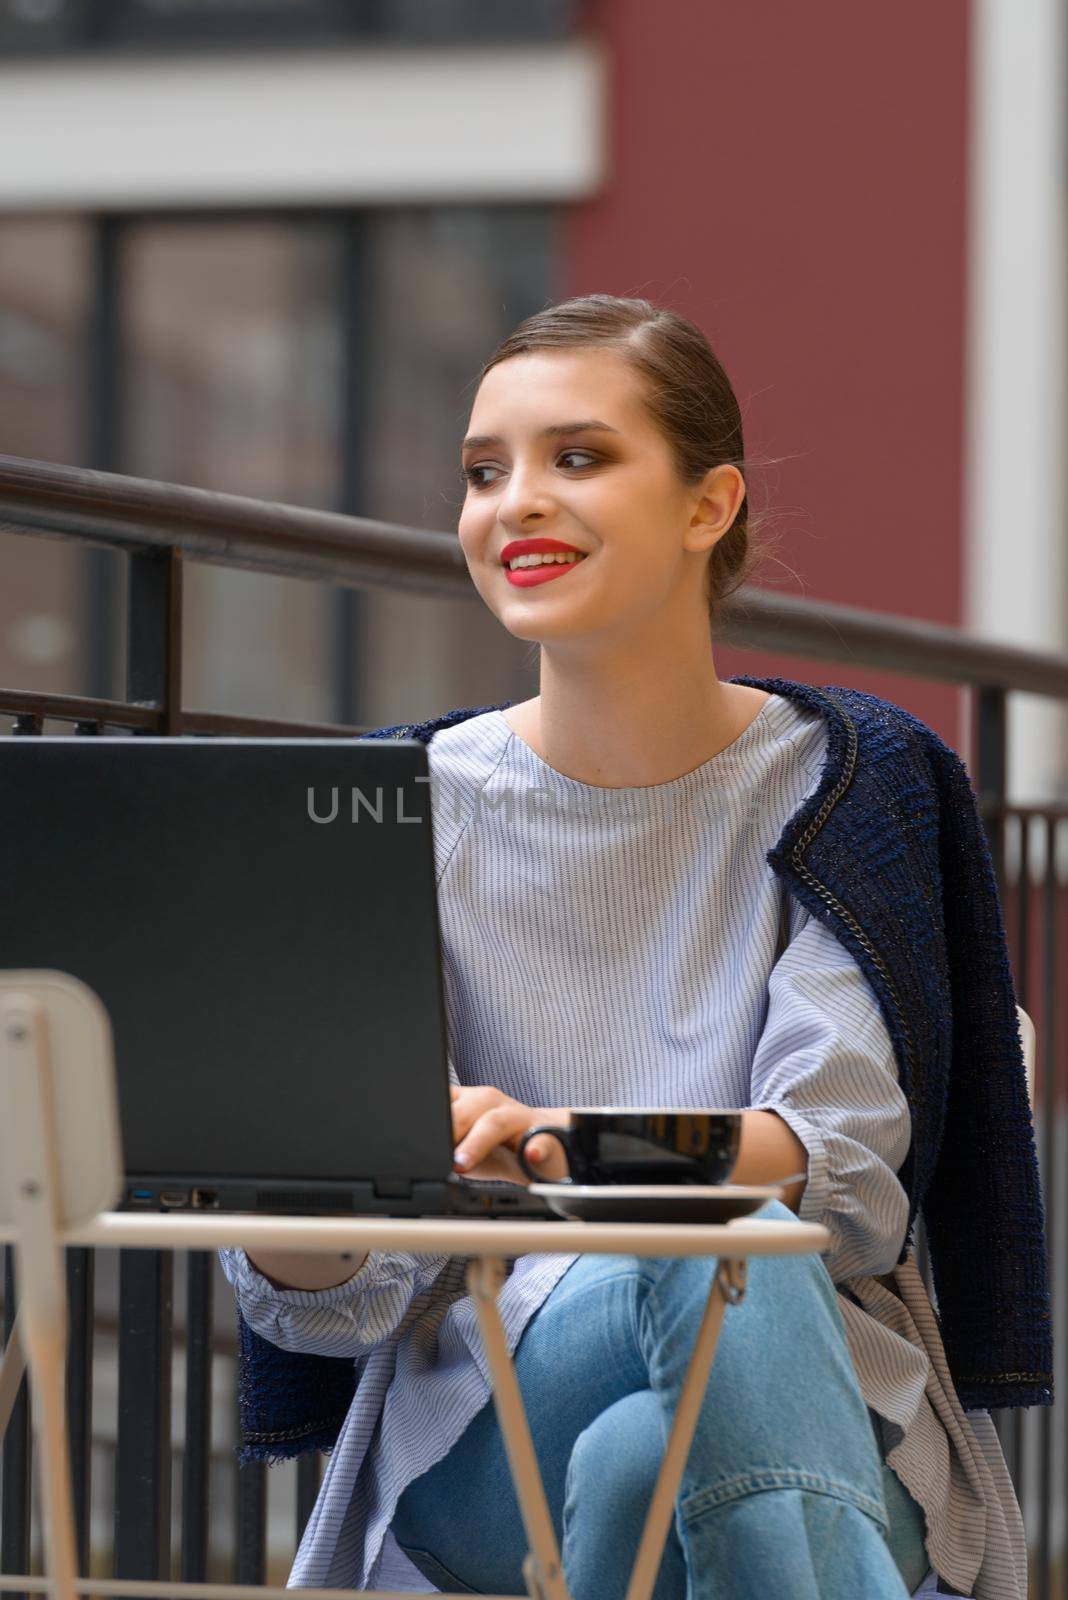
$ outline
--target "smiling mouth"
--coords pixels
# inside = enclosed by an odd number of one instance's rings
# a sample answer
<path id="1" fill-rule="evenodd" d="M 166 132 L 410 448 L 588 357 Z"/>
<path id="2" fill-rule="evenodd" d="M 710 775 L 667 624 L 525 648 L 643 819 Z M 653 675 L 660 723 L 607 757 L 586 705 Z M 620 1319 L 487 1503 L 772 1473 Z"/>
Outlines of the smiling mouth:
<path id="1" fill-rule="evenodd" d="M 541 552 L 525 552 L 501 561 L 508 570 L 531 570 L 544 565 L 573 565 L 586 558 L 588 553 L 572 549 Z M 512 562 L 523 562 L 523 568 L 513 567 Z"/>
<path id="2" fill-rule="evenodd" d="M 588 555 L 580 555 L 575 560 L 542 562 L 513 569 L 504 564 L 502 566 L 507 581 L 514 586 L 523 587 L 539 586 L 558 579 L 568 573 L 588 559 Z"/>

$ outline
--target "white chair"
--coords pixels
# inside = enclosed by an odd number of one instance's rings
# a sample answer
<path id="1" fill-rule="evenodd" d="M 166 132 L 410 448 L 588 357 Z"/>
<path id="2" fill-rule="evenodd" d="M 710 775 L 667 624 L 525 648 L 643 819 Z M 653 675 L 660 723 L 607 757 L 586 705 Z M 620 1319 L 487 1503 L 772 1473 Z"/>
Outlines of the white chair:
<path id="1" fill-rule="evenodd" d="M 46 1570 L 53 1596 L 74 1600 L 77 1570 L 65 1406 L 65 1367 L 67 1343 L 67 1290 L 60 1243 L 61 1234 L 113 1208 L 122 1192 L 123 1169 L 111 1023 L 98 996 L 78 978 L 54 970 L 3 970 L 0 981 L 0 1239 L 14 1244 L 19 1304 L 11 1334 L 0 1356 L 0 1434 L 2 1438 L 24 1371 L 29 1367 L 43 1493 Z"/>
<path id="2" fill-rule="evenodd" d="M 1021 1007 L 1016 1006 L 1026 1070 L 1029 1102 L 1033 1112 L 1035 1093 L 1036 1051 L 1036 1035 L 1034 1025 L 1028 1014 Z"/>
<path id="3" fill-rule="evenodd" d="M 1016 1007 L 1025 1068 L 1029 1103 L 1033 1113 L 1034 1105 L 1036 1058 L 1036 1033 L 1032 1020 L 1021 1006 Z M 911 1600 L 926 1600 L 937 1593 L 935 1586 L 937 1579 L 931 1572 L 919 1589 L 912 1595 Z"/>

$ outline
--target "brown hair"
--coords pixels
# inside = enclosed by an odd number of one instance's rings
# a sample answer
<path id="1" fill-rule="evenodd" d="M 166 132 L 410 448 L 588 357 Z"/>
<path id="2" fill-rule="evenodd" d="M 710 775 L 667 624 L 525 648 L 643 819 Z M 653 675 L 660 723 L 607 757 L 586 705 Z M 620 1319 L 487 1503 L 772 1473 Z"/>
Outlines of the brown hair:
<path id="1" fill-rule="evenodd" d="M 747 473 L 753 463 L 746 463 L 740 409 L 730 381 L 701 329 L 679 313 L 641 298 L 622 298 L 606 294 L 592 294 L 556 303 L 527 317 L 498 347 L 479 373 L 476 384 L 498 363 L 532 351 L 604 346 L 614 349 L 640 377 L 643 402 L 649 416 L 669 444 L 681 482 L 695 486 L 713 468 L 728 463 Z M 705 592 L 712 630 L 721 623 L 725 599 L 747 581 L 772 547 L 763 534 L 764 517 L 751 517 L 748 478 L 745 495 L 730 528 L 715 544 L 709 556 Z"/>

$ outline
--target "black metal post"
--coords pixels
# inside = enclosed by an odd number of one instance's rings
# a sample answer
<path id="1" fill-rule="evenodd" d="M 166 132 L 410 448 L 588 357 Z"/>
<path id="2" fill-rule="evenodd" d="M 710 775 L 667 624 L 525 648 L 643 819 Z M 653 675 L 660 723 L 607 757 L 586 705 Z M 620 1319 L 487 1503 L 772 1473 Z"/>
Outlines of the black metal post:
<path id="1" fill-rule="evenodd" d="M 173 1256 L 171 1252 L 127 1249 L 120 1250 L 118 1417 L 115 1487 L 115 1578 L 170 1579 L 171 1442 L 171 1376 L 173 1297 Z"/>
<path id="2" fill-rule="evenodd" d="M 368 417 L 369 345 L 366 322 L 369 304 L 367 218 L 354 212 L 341 222 L 339 303 L 341 311 L 342 341 L 338 509 L 352 515 L 367 515 L 365 466 Z M 331 613 L 331 680 L 333 688 L 332 720 L 347 726 L 361 720 L 363 693 L 359 678 L 359 649 L 366 601 L 360 591 L 340 586 L 328 591 Z"/>
<path id="3" fill-rule="evenodd" d="M 181 1580 L 201 1583 L 206 1580 L 209 1539 L 212 1386 L 211 1381 L 212 1341 L 213 1257 L 206 1251 L 189 1251 L 187 1265 L 187 1317 L 185 1439 L 182 1488 Z"/>
<path id="4" fill-rule="evenodd" d="M 66 1251 L 69 1321 L 66 1394 L 72 1490 L 79 1570 L 87 1574 L 90 1569 L 92 1407 L 92 1367 L 94 1340 L 94 1301 L 95 1253 L 87 1247 L 68 1247 Z"/>
<path id="5" fill-rule="evenodd" d="M 92 1369 L 94 1342 L 95 1251 L 84 1247 L 68 1247 L 66 1251 L 69 1321 L 66 1391 L 72 1495 L 79 1571 L 89 1573 L 91 1558 Z M 76 735 L 91 737 L 99 735 L 101 726 L 92 721 L 82 721 L 75 726 Z"/>
<path id="6" fill-rule="evenodd" d="M 1019 876 L 1016 887 L 1017 933 L 1014 969 L 1018 1003 L 1029 1011 L 1031 906 L 1030 881 L 1031 857 L 1031 834 L 1030 819 L 1024 815 L 1020 820 Z M 1022 1503 L 1025 1455 L 1025 1441 L 1026 1415 L 1023 1409 L 1017 1408 L 1010 1411 L 1007 1430 L 1007 1447 L 1008 1464 L 1018 1500 Z"/>
<path id="7" fill-rule="evenodd" d="M 182 554 L 175 547 L 132 554 L 129 560 L 127 697 L 132 704 L 158 704 L 164 712 L 160 733 L 179 734 L 181 723 Z"/>
<path id="8" fill-rule="evenodd" d="M 320 1484 L 320 1454 L 315 1451 L 308 1451 L 297 1457 L 297 1540 L 301 1540 L 317 1498 Z"/>
<path id="9" fill-rule="evenodd" d="M 171 1534 L 171 1364 L 173 1329 L 173 1252 L 124 1249 L 120 1254 L 119 1341 L 119 1414 L 115 1493 L 115 1577 L 169 1579 Z M 178 550 L 163 548 L 130 555 L 127 630 L 127 700 L 157 704 L 163 709 L 162 732 L 178 732 L 181 706 L 181 562 Z"/>
<path id="10" fill-rule="evenodd" d="M 261 1460 L 237 1465 L 237 1550 L 235 1582 L 241 1584 L 263 1584 L 265 1580 L 266 1556 L 267 1468 Z"/>
<path id="11" fill-rule="evenodd" d="M 93 246 L 92 295 L 88 334 L 85 456 L 87 465 L 98 471 L 115 472 L 121 470 L 119 434 L 120 298 L 120 262 L 121 222 L 114 217 L 101 217 L 96 220 Z M 84 551 L 85 693 L 91 698 L 114 698 L 119 675 L 115 652 L 123 557 L 120 552 L 89 546 Z"/>
<path id="12" fill-rule="evenodd" d="M 0 1573 L 25 1573 L 29 1571 L 31 1528 L 32 1438 L 31 1405 L 28 1377 L 24 1375 L 4 1436 L 2 1456 L 3 1472 L 0 1499 Z M 17 1312 L 15 1258 L 14 1247 L 6 1246 L 4 1254 L 4 1326 L 5 1348 L 15 1322 Z M 32 714 L 16 716 L 13 732 L 15 736 L 41 736 L 42 719 Z M 15 1600 L 26 1600 L 26 1596 L 20 1593 Z"/>
<path id="13" fill-rule="evenodd" d="M 974 733 L 973 768 L 976 775 L 975 786 L 982 809 L 988 802 L 992 808 L 1004 808 L 1007 794 L 1007 692 L 1001 687 L 980 686 L 975 691 L 973 726 Z M 1002 809 L 983 810 L 983 821 L 998 884 L 1000 898 L 1004 901 L 1005 843 L 1005 818 Z"/>
<path id="14" fill-rule="evenodd" d="M 1045 817 L 1045 869 L 1043 887 L 1043 999 L 1041 1044 L 1037 1050 L 1035 1096 L 1036 1105 L 1041 1102 L 1043 1137 L 1040 1159 L 1046 1229 L 1047 1260 L 1050 1285 L 1055 1285 L 1054 1271 L 1058 1194 L 1056 1166 L 1056 1133 L 1058 1109 L 1057 964 L 1057 826 L 1055 818 Z M 1040 1596 L 1050 1594 L 1054 1470 L 1051 1408 L 1039 1408 L 1039 1474 L 1040 1482 L 1038 1572 Z"/>
<path id="15" fill-rule="evenodd" d="M 972 740 L 973 744 L 971 766 L 1001 902 L 1005 909 L 1006 876 L 1005 859 L 1006 823 L 1004 809 L 1007 791 L 1007 694 L 1003 688 L 980 685 L 973 690 Z M 1018 1432 L 1019 1414 L 1002 1409 L 991 1412 L 1004 1451 L 1009 1454 L 1014 1430 Z M 1022 841 L 1022 854 L 1026 848 L 1025 837 Z"/>

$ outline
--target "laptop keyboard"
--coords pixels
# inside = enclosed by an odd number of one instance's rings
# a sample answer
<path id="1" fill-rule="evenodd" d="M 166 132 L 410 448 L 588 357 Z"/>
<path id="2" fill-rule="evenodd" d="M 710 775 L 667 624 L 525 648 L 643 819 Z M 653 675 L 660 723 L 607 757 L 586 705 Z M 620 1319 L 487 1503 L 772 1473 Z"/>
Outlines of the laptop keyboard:
<path id="1" fill-rule="evenodd" d="M 476 1211 L 481 1208 L 492 1209 L 499 1215 L 513 1214 L 548 1220 L 560 1220 L 558 1214 L 552 1210 L 541 1196 L 531 1194 L 525 1184 L 513 1183 L 506 1180 L 472 1179 L 450 1174 L 447 1183 L 448 1188 L 462 1198 L 461 1203 L 465 1209 Z"/>

